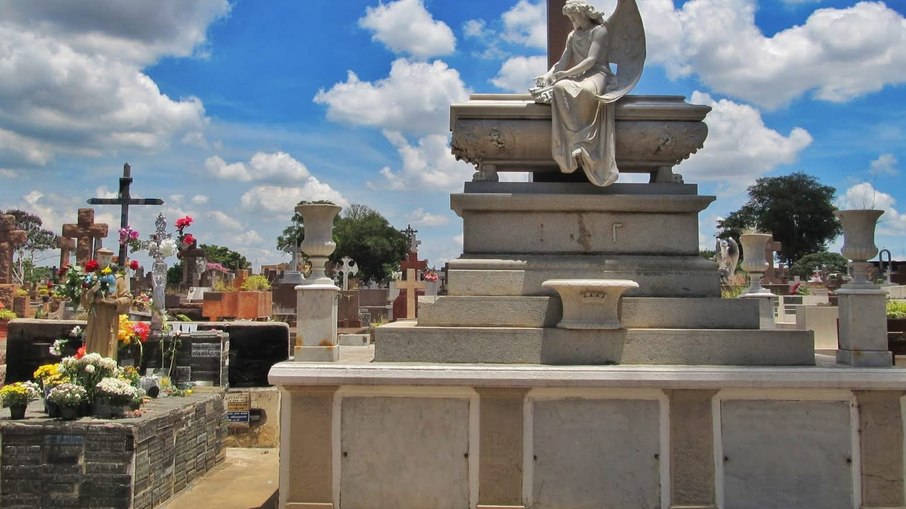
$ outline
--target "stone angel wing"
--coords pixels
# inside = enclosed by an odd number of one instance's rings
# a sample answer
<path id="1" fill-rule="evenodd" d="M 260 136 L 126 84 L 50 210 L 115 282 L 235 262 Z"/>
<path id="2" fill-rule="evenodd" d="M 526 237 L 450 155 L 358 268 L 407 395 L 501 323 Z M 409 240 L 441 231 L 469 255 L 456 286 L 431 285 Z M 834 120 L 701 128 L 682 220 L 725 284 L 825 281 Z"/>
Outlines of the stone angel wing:
<path id="1" fill-rule="evenodd" d="M 609 61 L 617 66 L 615 81 L 613 85 L 608 84 L 606 93 L 598 97 L 601 102 L 608 103 L 615 102 L 632 90 L 640 79 L 646 57 L 646 45 L 644 28 L 636 0 L 618 0 L 615 10 L 605 23 L 608 33 Z"/>

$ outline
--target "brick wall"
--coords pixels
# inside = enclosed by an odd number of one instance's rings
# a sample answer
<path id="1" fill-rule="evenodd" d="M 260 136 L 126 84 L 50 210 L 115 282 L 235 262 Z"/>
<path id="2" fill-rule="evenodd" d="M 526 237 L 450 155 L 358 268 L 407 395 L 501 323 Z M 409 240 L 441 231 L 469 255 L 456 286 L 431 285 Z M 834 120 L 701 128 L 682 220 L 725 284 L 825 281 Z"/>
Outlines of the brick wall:
<path id="1" fill-rule="evenodd" d="M 67 507 L 115 507 L 145 509 L 157 506 L 201 476 L 225 458 L 224 438 L 226 433 L 222 392 L 197 394 L 183 398 L 161 398 L 146 404 L 146 411 L 142 417 L 107 421 L 88 418 L 67 422 L 41 418 L 30 418 L 20 421 L 0 420 L 0 442 L 3 448 L 0 463 L 0 504 L 4 508 Z"/>

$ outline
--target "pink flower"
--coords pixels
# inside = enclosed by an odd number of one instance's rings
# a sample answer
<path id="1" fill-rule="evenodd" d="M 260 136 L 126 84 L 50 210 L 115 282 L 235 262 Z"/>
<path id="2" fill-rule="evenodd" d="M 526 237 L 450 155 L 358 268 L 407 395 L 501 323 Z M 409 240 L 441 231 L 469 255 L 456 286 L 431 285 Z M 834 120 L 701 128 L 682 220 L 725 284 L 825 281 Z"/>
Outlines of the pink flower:
<path id="1" fill-rule="evenodd" d="M 186 246 L 191 246 L 196 240 L 192 234 L 186 234 L 183 238 L 183 244 Z"/>
<path id="2" fill-rule="evenodd" d="M 175 225 L 180 234 L 184 229 L 192 224 L 193 220 L 190 216 L 186 216 L 176 220 Z"/>

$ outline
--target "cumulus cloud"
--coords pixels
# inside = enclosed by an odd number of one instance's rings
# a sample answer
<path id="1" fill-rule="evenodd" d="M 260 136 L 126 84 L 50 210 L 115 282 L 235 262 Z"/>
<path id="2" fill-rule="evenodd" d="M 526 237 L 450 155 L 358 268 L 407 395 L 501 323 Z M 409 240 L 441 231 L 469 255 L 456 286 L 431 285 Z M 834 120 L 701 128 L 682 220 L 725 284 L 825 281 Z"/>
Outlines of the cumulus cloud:
<path id="1" fill-rule="evenodd" d="M 449 131 L 448 122 L 449 104 L 467 100 L 469 93 L 458 72 L 441 61 L 427 62 L 415 62 L 405 59 L 397 59 L 393 63 L 388 77 L 374 82 L 361 81 L 355 73 L 349 70 L 347 81 L 336 84 L 328 90 L 320 90 L 314 99 L 315 103 L 327 105 L 327 119 L 348 124 L 378 127 L 415 134 L 444 133 Z"/>
<path id="2" fill-rule="evenodd" d="M 519 0 L 519 2 L 502 15 L 504 30 L 502 35 L 505 40 L 532 48 L 543 49 L 547 48 L 546 5 L 545 0 L 540 0 L 533 2 L 529 0 Z"/>
<path id="3" fill-rule="evenodd" d="M 713 108 L 704 121 L 709 125 L 709 133 L 703 149 L 676 168 L 690 181 L 715 181 L 729 183 L 729 191 L 738 191 L 753 183 L 755 179 L 782 164 L 789 164 L 795 161 L 801 151 L 811 144 L 813 137 L 804 129 L 796 127 L 786 136 L 765 126 L 759 111 L 752 107 L 725 99 L 714 100 L 710 95 L 696 91 L 691 98 L 692 103 L 709 105 Z"/>
<path id="4" fill-rule="evenodd" d="M 425 7 L 422 0 L 398 0 L 389 3 L 367 8 L 365 16 L 358 21 L 360 26 L 373 32 L 373 40 L 378 41 L 397 54 L 405 53 L 420 58 L 447 55 L 455 51 L 456 39 L 450 27 L 443 22 L 435 20 Z"/>
<path id="5" fill-rule="evenodd" d="M 243 229 L 243 225 L 237 218 L 219 210 L 213 210 L 205 213 L 206 218 L 210 220 L 218 226 L 226 230 L 233 231 L 239 231 Z"/>
<path id="6" fill-rule="evenodd" d="M 17 178 L 19 177 L 19 173 L 17 171 L 13 170 L 0 168 L 0 177 L 7 178 Z"/>
<path id="7" fill-rule="evenodd" d="M 228 163 L 218 156 L 211 156 L 205 162 L 205 170 L 211 175 L 226 180 L 236 180 L 244 182 L 255 181 L 262 181 L 288 183 L 294 182 L 308 178 L 310 174 L 306 167 L 287 153 L 281 152 L 269 153 L 257 152 L 247 164 L 243 162 Z"/>
<path id="8" fill-rule="evenodd" d="M 894 155 L 890 153 L 886 153 L 881 155 L 875 160 L 870 163 L 870 170 L 871 174 L 876 176 L 881 175 L 895 175 L 898 173 L 897 166 L 898 161 Z"/>
<path id="9" fill-rule="evenodd" d="M 450 217 L 446 215 L 434 214 L 426 211 L 422 208 L 418 208 L 411 212 L 407 217 L 407 221 L 418 226 L 436 226 L 445 224 L 449 222 Z"/>
<path id="10" fill-rule="evenodd" d="M 520 56 L 507 59 L 503 64 L 495 77 L 490 81 L 497 87 L 504 90 L 517 93 L 523 93 L 527 92 L 528 88 L 533 85 L 533 79 L 537 76 L 544 74 L 547 69 L 547 59 L 543 56 L 538 56 L 526 57 Z"/>
<path id="11" fill-rule="evenodd" d="M 877 231 L 878 235 L 895 236 L 901 236 L 906 235 L 906 214 L 899 212 L 895 207 L 896 201 L 891 195 L 877 190 L 868 182 L 856 184 L 848 188 L 840 199 L 838 204 L 841 209 L 872 209 L 883 210 L 884 214 L 879 219 Z"/>
<path id="12" fill-rule="evenodd" d="M 154 151 L 167 146 L 173 136 L 183 132 L 201 129 L 205 124 L 204 109 L 200 101 L 192 97 L 173 99 L 162 93 L 154 82 L 142 69 L 166 56 L 190 56 L 204 45 L 207 26 L 230 10 L 226 0 L 204 0 L 188 3 L 172 0 L 153 2 L 103 0 L 86 4 L 67 2 L 23 2 L 0 0 L 0 75 L 5 76 L 0 85 L 0 164 L 46 165 L 58 154 L 100 155 L 120 149 Z"/>
<path id="13" fill-rule="evenodd" d="M 295 205 L 301 201 L 320 201 L 324 200 L 332 202 L 342 207 L 348 206 L 349 202 L 337 191 L 313 177 L 309 177 L 303 186 L 295 187 L 290 187 L 267 185 L 254 186 L 243 194 L 240 199 L 240 206 L 245 212 L 262 213 L 274 218 L 285 220 L 292 217 Z"/>
<path id="14" fill-rule="evenodd" d="M 199 205 L 207 204 L 209 201 L 209 197 L 204 195 L 196 194 L 191 198 L 191 202 L 194 204 Z"/>
<path id="15" fill-rule="evenodd" d="M 474 169 L 471 165 L 456 161 L 451 152 L 448 135 L 431 135 L 423 137 L 416 144 L 412 144 L 399 132 L 386 131 L 384 134 L 397 150 L 402 161 L 402 166 L 397 172 L 388 167 L 383 168 L 380 172 L 383 179 L 377 182 L 369 182 L 371 188 L 399 190 L 414 188 L 430 188 L 450 191 L 460 187 L 465 180 L 470 180 Z"/>

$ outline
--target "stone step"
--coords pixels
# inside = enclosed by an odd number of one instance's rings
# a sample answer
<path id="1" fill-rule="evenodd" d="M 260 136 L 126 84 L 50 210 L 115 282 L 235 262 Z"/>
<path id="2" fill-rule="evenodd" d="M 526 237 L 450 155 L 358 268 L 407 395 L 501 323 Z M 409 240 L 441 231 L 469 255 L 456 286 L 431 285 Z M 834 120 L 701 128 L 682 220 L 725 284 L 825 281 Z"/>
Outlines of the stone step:
<path id="1" fill-rule="evenodd" d="M 480 327 L 434 327 L 418 326 L 413 322 L 395 322 L 376 329 L 374 362 L 481 363 L 506 364 L 551 364 L 574 365 L 626 364 L 785 366 L 792 365 L 813 365 L 815 361 L 813 332 L 807 331 L 716 329 L 667 329 L 571 330 L 554 328 Z"/>
<path id="2" fill-rule="evenodd" d="M 423 326 L 470 327 L 555 327 L 562 317 L 562 306 L 559 297 L 537 296 L 440 296 L 431 304 L 420 301 L 418 325 Z M 759 314 L 757 301 L 744 299 L 623 297 L 622 302 L 621 322 L 628 328 L 717 329 L 759 329 Z"/>

